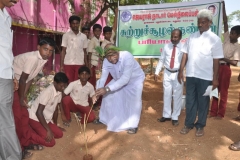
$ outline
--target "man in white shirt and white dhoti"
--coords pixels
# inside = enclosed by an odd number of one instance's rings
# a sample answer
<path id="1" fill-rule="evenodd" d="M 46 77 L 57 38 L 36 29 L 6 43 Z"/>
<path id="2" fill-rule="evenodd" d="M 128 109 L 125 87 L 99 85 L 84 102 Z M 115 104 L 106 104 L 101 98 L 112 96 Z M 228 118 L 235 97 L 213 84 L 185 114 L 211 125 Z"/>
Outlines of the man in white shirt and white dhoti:
<path id="1" fill-rule="evenodd" d="M 119 132 L 125 130 L 127 130 L 129 134 L 134 134 L 137 132 L 142 108 L 142 94 L 143 86 L 145 75 L 143 71 L 138 63 L 134 58 L 130 52 L 126 51 L 119 51 L 115 50 L 113 45 L 109 44 L 104 48 L 107 49 L 105 58 L 103 62 L 102 73 L 101 78 L 97 84 L 96 97 L 103 95 L 103 98 L 99 116 L 99 121 L 106 125 L 107 125 L 107 130 L 115 132 Z M 105 88 L 104 85 L 109 73 L 112 75 L 113 79 L 108 83 Z"/>
<path id="2" fill-rule="evenodd" d="M 22 154 L 21 156 L 22 151 L 16 133 L 13 114 L 12 110 L 13 96 L 14 89 L 17 89 L 17 87 L 13 87 L 13 59 L 14 59 L 12 50 L 13 32 L 11 29 L 11 24 L 12 20 L 5 7 L 11 7 L 19 1 L 17 0 L 8 1 L 4 0 L 0 0 L 0 160 L 18 160 L 22 159 Z"/>
<path id="3" fill-rule="evenodd" d="M 163 122 L 172 120 L 172 124 L 175 126 L 179 125 L 178 118 L 181 112 L 182 99 L 183 85 L 179 83 L 177 78 L 180 65 L 182 57 L 182 53 L 181 51 L 182 45 L 183 44 L 179 43 L 182 37 L 182 33 L 180 29 L 176 29 L 172 31 L 171 36 L 171 43 L 165 45 L 162 53 L 159 59 L 159 61 L 157 65 L 154 77 L 154 80 L 157 81 L 157 77 L 163 66 L 165 67 L 164 74 L 163 84 L 164 94 L 163 99 L 164 103 L 163 110 L 163 117 L 157 120 L 160 122 Z M 173 112 L 172 110 L 171 103 L 173 97 Z"/>
<path id="4" fill-rule="evenodd" d="M 180 134 L 187 134 L 194 126 L 196 129 L 196 136 L 199 137 L 204 135 L 204 127 L 206 126 L 206 122 L 209 106 L 210 99 L 209 96 L 203 96 L 208 86 L 211 85 L 213 90 L 218 87 L 218 79 L 219 59 L 223 58 L 223 51 L 221 39 L 217 35 L 211 31 L 212 20 L 213 16 L 210 10 L 204 9 L 200 10 L 197 16 L 198 20 L 197 22 L 199 31 L 196 32 L 191 35 L 190 36 L 182 49 L 183 55 L 178 76 L 179 83 L 182 83 L 184 78 L 183 75 L 183 71 L 186 64 L 186 112 L 185 125 Z M 198 118 L 196 122 L 197 116 Z"/>

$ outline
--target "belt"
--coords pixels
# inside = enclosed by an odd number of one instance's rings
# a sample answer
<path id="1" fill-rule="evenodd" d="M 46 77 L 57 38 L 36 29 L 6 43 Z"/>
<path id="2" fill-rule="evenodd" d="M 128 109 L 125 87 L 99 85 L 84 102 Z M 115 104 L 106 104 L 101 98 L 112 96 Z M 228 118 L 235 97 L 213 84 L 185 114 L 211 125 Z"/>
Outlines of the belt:
<path id="1" fill-rule="evenodd" d="M 230 66 L 230 64 L 228 63 L 220 63 L 220 65 L 226 65 Z"/>
<path id="2" fill-rule="evenodd" d="M 171 70 L 167 69 L 169 68 L 165 68 L 166 70 L 172 73 L 175 73 L 179 71 L 180 70 L 173 70 L 175 71 Z"/>

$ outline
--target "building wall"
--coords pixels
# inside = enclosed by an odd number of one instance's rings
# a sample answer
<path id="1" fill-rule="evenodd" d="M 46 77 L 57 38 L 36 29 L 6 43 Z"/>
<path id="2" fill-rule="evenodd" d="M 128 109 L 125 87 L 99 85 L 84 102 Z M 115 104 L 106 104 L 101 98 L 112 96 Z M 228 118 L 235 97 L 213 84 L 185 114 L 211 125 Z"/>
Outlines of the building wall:
<path id="1" fill-rule="evenodd" d="M 46 35 L 56 39 L 58 46 L 56 50 L 55 61 L 55 68 L 57 71 L 59 70 L 62 34 L 66 32 L 69 28 L 69 24 L 68 20 L 71 15 L 69 4 L 62 0 L 20 0 L 15 6 L 7 9 L 12 18 L 13 22 L 12 28 L 14 32 L 13 37 L 13 50 L 14 56 L 27 52 L 36 50 L 38 41 L 42 36 Z M 80 13 L 83 8 L 81 5 L 83 0 L 75 0 L 74 2 L 76 14 Z M 101 17 L 97 23 L 101 24 L 104 27 L 106 24 L 107 17 Z M 53 57 L 47 62 L 47 68 L 49 69 L 53 68 Z M 91 18 L 90 15 L 85 17 Z M 95 14 L 99 13 L 97 10 Z"/>

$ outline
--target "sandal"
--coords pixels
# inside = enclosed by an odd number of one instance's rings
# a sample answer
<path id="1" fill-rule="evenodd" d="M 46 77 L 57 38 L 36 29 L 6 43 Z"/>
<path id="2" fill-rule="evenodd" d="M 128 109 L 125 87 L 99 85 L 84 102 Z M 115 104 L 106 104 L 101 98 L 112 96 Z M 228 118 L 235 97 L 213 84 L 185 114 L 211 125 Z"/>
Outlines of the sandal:
<path id="1" fill-rule="evenodd" d="M 101 123 L 99 119 L 95 119 L 93 122 L 93 124 L 103 124 L 102 121 Z"/>
<path id="2" fill-rule="evenodd" d="M 28 152 L 25 148 L 22 153 L 22 159 L 26 159 L 30 158 L 33 154 L 32 152 Z"/>
<path id="3" fill-rule="evenodd" d="M 81 119 L 82 117 L 80 112 L 76 112 L 77 117 L 81 122 Z"/>
<path id="4" fill-rule="evenodd" d="M 70 127 L 70 123 L 66 122 L 63 122 L 63 125 L 67 127 Z"/>
<path id="5" fill-rule="evenodd" d="M 138 128 L 131 128 L 133 129 L 128 129 L 127 132 L 129 134 L 136 134 L 138 130 Z"/>
<path id="6" fill-rule="evenodd" d="M 240 141 L 236 142 L 230 145 L 229 148 L 231 150 L 236 151 L 240 151 Z"/>
<path id="7" fill-rule="evenodd" d="M 236 116 L 238 117 L 233 118 L 233 120 L 238 121 L 240 121 L 240 115 Z"/>
<path id="8" fill-rule="evenodd" d="M 23 147 L 27 150 L 33 150 L 38 151 L 36 150 L 40 151 L 38 150 L 43 150 L 43 146 L 41 145 L 36 144 L 32 144 L 26 147 Z"/>

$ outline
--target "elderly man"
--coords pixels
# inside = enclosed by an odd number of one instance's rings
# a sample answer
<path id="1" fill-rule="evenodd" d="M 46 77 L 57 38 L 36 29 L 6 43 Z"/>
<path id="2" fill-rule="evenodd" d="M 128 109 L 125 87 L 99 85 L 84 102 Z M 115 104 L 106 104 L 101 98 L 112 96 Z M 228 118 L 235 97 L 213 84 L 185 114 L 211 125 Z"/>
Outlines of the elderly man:
<path id="1" fill-rule="evenodd" d="M 185 125 L 180 134 L 186 134 L 194 127 L 196 127 L 196 136 L 199 137 L 204 135 L 204 129 L 206 122 L 209 106 L 210 98 L 207 96 L 203 96 L 208 86 L 212 84 L 214 90 L 218 85 L 218 79 L 219 59 L 223 58 L 223 52 L 221 40 L 218 36 L 211 31 L 210 27 L 212 23 L 212 18 L 213 16 L 210 10 L 204 9 L 200 10 L 197 16 L 198 20 L 197 22 L 199 31 L 195 32 L 189 37 L 182 50 L 184 54 L 181 62 L 180 69 L 178 76 L 178 81 L 183 84 L 183 71 L 186 64 L 186 114 Z M 197 116 L 198 120 L 195 122 Z"/>
<path id="2" fill-rule="evenodd" d="M 117 51 L 113 45 L 109 44 L 104 48 L 107 49 L 106 54 L 106 58 L 104 59 L 101 78 L 97 84 L 96 97 L 103 95 L 103 98 L 99 117 L 101 122 L 107 125 L 107 130 L 111 131 L 116 132 L 127 130 L 129 134 L 135 134 L 138 129 L 138 125 L 140 118 L 142 106 L 142 95 L 143 83 L 145 78 L 145 74 L 138 63 L 134 58 L 130 52 L 126 51 Z M 109 73 L 112 75 L 113 79 L 108 83 L 105 88 L 104 85 Z"/>
<path id="3" fill-rule="evenodd" d="M 182 53 L 181 51 L 182 45 L 180 41 L 182 37 L 182 33 L 180 29 L 176 29 L 172 31 L 171 36 L 171 43 L 165 45 L 162 53 L 158 63 L 156 69 L 154 77 L 154 80 L 157 81 L 157 77 L 163 66 L 165 67 L 164 74 L 163 86 L 164 90 L 164 97 L 163 95 L 164 102 L 162 118 L 157 119 L 159 122 L 163 122 L 172 120 L 173 127 L 174 126 L 178 126 L 179 122 L 178 123 L 178 118 L 181 112 L 183 85 L 179 83 L 177 77 L 182 57 Z M 172 100 L 172 96 L 173 98 L 173 111 L 171 105 Z"/>
<path id="4" fill-rule="evenodd" d="M 5 7 L 11 7 L 15 5 L 19 0 L 0 0 L 0 160 L 21 160 L 21 148 L 16 133 L 13 115 L 12 110 L 13 96 L 13 72 L 12 68 L 13 60 L 12 45 L 13 33 L 11 29 L 11 18 L 7 11 Z"/>

